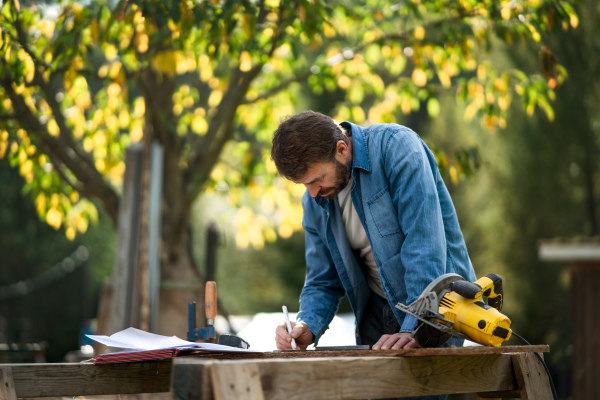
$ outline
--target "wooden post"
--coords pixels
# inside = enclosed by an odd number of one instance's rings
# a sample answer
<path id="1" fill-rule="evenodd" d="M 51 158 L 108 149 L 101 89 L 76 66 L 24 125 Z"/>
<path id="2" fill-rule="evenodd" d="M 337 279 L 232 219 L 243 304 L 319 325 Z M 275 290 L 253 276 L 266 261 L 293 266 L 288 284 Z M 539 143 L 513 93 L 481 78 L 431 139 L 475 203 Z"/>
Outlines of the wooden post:
<path id="1" fill-rule="evenodd" d="M 544 368 L 541 362 L 534 353 L 526 353 L 522 354 L 513 355 L 512 358 L 515 374 L 519 388 L 519 393 L 522 400 L 541 400 L 552 399 L 553 395 L 550 386 L 548 377 Z"/>
<path id="2" fill-rule="evenodd" d="M 540 241 L 539 248 L 539 256 L 541 260 L 551 262 L 564 262 L 570 264 L 573 324 L 572 395 L 574 399 L 595 399 L 600 398 L 600 385 L 598 381 L 600 374 L 600 320 L 598 316 L 596 293 L 600 284 L 600 240 L 596 237 L 584 238 L 560 238 Z"/>
<path id="3" fill-rule="evenodd" d="M 600 385 L 598 381 L 600 376 L 600 320 L 598 316 L 597 300 L 596 295 L 600 282 L 600 262 L 571 262 L 570 269 L 572 280 L 573 324 L 573 399 L 600 399 Z"/>
<path id="4" fill-rule="evenodd" d="M 251 400 L 264 400 L 264 396 L 258 366 L 255 364 L 246 365 L 236 364 L 229 365 L 218 363 L 214 363 L 211 367 L 211 380 L 213 388 L 213 392 L 215 400 L 220 400 L 237 399 L 242 400 L 246 399 Z"/>
<path id="5" fill-rule="evenodd" d="M 17 400 L 16 392 L 12 374 L 12 371 L 10 367 L 0 367 L 0 400 Z"/>
<path id="6" fill-rule="evenodd" d="M 126 150 L 125 162 L 126 166 L 125 175 L 123 181 L 123 193 L 119 204 L 118 235 L 118 247 L 112 281 L 111 317 L 110 326 L 106 331 L 114 333 L 132 326 L 137 326 L 137 319 L 134 312 L 137 308 L 137 298 L 136 271 L 139 243 L 140 212 L 139 207 L 141 199 L 142 155 L 142 148 L 140 144 L 130 145 Z"/>

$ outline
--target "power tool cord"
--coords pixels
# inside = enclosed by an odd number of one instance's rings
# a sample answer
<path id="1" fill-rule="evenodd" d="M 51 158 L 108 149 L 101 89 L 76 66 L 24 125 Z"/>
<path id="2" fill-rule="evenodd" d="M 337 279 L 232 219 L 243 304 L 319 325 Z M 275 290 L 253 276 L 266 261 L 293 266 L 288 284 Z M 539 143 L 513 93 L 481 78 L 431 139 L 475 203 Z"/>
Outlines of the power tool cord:
<path id="1" fill-rule="evenodd" d="M 549 379 L 551 386 L 552 393 L 555 400 L 558 400 L 558 397 L 555 386 L 553 381 L 549 370 L 545 362 L 541 356 L 537 353 L 534 353 L 538 358 L 544 367 Z M 532 346 L 531 345 L 527 340 L 513 331 L 512 330 L 512 335 L 515 336 L 521 340 L 528 345 Z"/>

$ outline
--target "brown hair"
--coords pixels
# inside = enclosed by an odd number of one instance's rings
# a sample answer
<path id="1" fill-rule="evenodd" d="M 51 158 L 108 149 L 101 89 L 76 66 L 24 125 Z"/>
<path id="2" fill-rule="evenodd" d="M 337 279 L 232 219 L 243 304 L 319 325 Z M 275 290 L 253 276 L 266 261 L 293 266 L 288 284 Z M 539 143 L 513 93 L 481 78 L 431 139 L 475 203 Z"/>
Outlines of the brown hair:
<path id="1" fill-rule="evenodd" d="M 283 119 L 273 136 L 271 158 L 282 176 L 293 181 L 298 181 L 305 175 L 309 167 L 315 163 L 332 161 L 335 156 L 336 145 L 340 139 L 348 144 L 348 138 L 341 126 L 330 117 L 313 111 L 306 111 L 299 114 Z"/>

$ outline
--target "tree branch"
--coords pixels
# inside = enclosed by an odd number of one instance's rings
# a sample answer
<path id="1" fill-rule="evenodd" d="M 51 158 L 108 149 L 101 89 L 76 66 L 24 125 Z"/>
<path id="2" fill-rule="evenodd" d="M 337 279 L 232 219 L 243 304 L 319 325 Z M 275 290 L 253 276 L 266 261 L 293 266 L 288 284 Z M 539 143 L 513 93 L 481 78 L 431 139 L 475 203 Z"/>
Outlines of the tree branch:
<path id="1" fill-rule="evenodd" d="M 63 180 L 70 186 L 72 187 L 78 192 L 84 195 L 87 195 L 85 188 L 77 182 L 72 180 L 67 174 L 63 165 L 60 161 L 56 159 L 55 155 L 51 152 L 48 153 L 49 157 L 54 168 L 57 172 L 61 178 Z"/>
<path id="2" fill-rule="evenodd" d="M 46 69 L 51 69 L 51 67 L 42 60 L 40 59 L 38 55 L 33 52 L 29 45 L 28 40 L 27 34 L 23 30 L 23 28 L 20 22 L 20 12 L 18 12 L 16 17 L 15 26 L 17 34 L 17 41 L 25 51 L 32 59 L 36 64 L 42 66 Z"/>
<path id="3" fill-rule="evenodd" d="M 0 120 L 11 120 L 16 119 L 16 115 L 14 114 L 5 113 L 7 114 L 2 113 L 4 114 L 0 114 Z"/>
<path id="4" fill-rule="evenodd" d="M 81 192 L 100 199 L 115 224 L 117 220 L 119 198 L 115 190 L 108 184 L 97 170 L 80 157 L 74 149 L 66 145 L 63 141 L 51 136 L 26 104 L 23 98 L 15 92 L 12 86 L 13 80 L 6 67 L 6 61 L 2 60 L 5 68 L 5 74 L 1 79 L 0 84 L 5 90 L 11 100 L 13 107 L 16 120 L 27 130 L 30 135 L 35 135 L 41 142 L 45 148 L 45 152 L 59 161 L 73 173 L 80 183 L 82 188 Z"/>
<path id="5" fill-rule="evenodd" d="M 251 100 L 245 99 L 240 104 L 251 104 L 255 103 L 260 100 L 268 98 L 282 91 L 286 88 L 293 83 L 298 82 L 302 82 L 308 79 L 308 77 L 312 74 L 310 71 L 306 71 L 298 75 L 288 79 L 280 83 L 279 85 L 268 90 L 262 94 Z"/>

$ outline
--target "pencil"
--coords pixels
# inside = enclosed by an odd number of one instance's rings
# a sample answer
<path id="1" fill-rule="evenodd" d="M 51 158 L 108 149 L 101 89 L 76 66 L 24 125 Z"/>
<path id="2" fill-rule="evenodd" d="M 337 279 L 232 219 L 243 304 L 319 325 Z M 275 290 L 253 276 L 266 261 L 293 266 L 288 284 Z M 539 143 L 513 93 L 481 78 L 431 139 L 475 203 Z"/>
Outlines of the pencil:
<path id="1" fill-rule="evenodd" d="M 283 304 L 282 308 L 285 318 L 287 330 L 290 335 L 291 335 L 292 331 L 292 329 L 288 313 L 287 307 L 284 305 Z M 298 349 L 297 348 L 294 338 L 293 337 L 291 341 L 292 349 L 294 350 Z"/>

